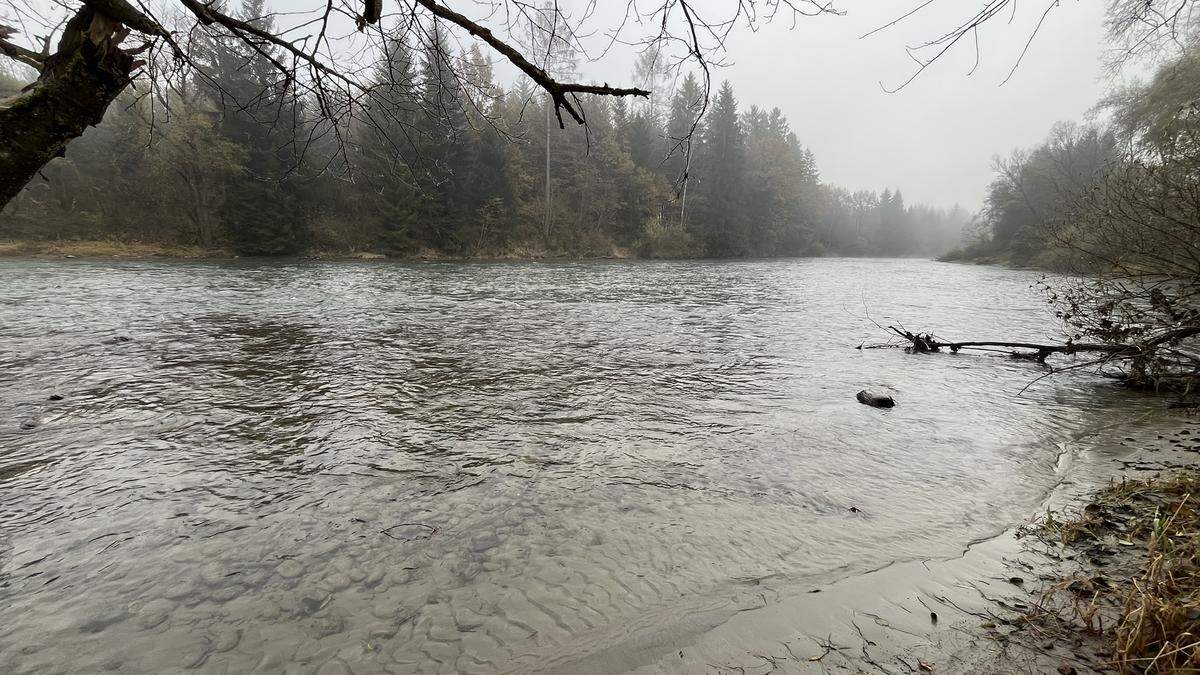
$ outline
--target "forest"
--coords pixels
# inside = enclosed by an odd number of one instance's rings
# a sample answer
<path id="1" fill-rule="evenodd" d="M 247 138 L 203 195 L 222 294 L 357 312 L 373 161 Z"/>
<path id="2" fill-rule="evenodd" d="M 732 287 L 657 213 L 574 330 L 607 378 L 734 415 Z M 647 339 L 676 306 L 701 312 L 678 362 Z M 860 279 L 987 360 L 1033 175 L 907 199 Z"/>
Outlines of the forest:
<path id="1" fill-rule="evenodd" d="M 1055 270 L 1094 273 L 1100 271 L 1151 271 L 1177 277 L 1193 278 L 1197 272 L 1192 252 L 1200 229 L 1196 222 L 1200 201 L 1196 178 L 1200 169 L 1200 123 L 1195 102 L 1200 94 L 1200 48 L 1192 46 L 1169 52 L 1146 79 L 1117 86 L 1095 106 L 1087 122 L 1062 121 L 1054 125 L 1042 143 L 993 158 L 993 180 L 988 186 L 984 205 L 967 230 L 967 245 L 945 257 L 952 260 L 998 261 Z"/>
<path id="2" fill-rule="evenodd" d="M 644 99 L 584 95 L 580 103 L 587 125 L 559 126 L 552 101 L 526 78 L 504 86 L 478 45 L 458 50 L 444 31 L 435 29 L 424 40 L 397 32 L 375 58 L 361 114 L 337 116 L 280 83 L 269 48 L 218 34 L 203 37 L 195 51 L 206 75 L 189 78 L 166 100 L 127 90 L 96 128 L 91 128 L 2 211 L 0 240 L 108 239 L 183 245 L 247 255 L 355 255 L 487 257 L 754 257 L 822 255 L 932 256 L 958 245 L 967 212 L 906 203 L 900 189 L 850 191 L 821 182 L 816 159 L 779 109 L 739 103 L 728 80 L 709 97 L 697 75 L 672 73 L 660 52 L 648 49 L 637 60 L 633 80 L 665 95 Z M 552 57 L 552 73 L 574 77 L 580 57 L 565 39 L 536 47 Z M 273 19 L 261 0 L 245 0 L 237 16 L 270 32 Z M 17 65 L 2 77 L 0 94 L 12 94 L 25 79 Z"/>

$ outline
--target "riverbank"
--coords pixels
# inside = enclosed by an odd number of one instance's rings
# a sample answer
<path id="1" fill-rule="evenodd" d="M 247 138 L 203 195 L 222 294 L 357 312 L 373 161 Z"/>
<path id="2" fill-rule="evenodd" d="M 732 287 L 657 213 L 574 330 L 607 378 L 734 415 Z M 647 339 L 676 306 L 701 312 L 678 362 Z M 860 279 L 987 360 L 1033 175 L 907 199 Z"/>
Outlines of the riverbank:
<path id="1" fill-rule="evenodd" d="M 0 258 L 71 259 L 115 259 L 138 260 L 169 259 L 197 260 L 202 259 L 232 259 L 241 257 L 232 249 L 134 241 L 102 240 L 0 240 Z M 436 260 L 461 261 L 540 260 L 580 260 L 633 259 L 639 257 L 631 251 L 617 247 L 607 251 L 582 254 L 566 251 L 555 251 L 538 248 L 524 247 L 470 256 L 451 256 L 431 250 L 422 250 L 404 255 L 388 255 L 372 251 L 345 251 L 311 250 L 294 256 L 302 259 L 325 260 Z"/>
<path id="2" fill-rule="evenodd" d="M 1199 577 L 1196 565 L 1197 513 L 1191 509 L 1191 488 L 1200 486 L 1197 457 L 1200 447 L 1200 425 L 1192 418 L 1172 413 L 1141 420 L 1133 428 L 1111 427 L 1084 441 L 1096 461 L 1073 461 L 1065 448 L 1063 478 L 1028 523 L 968 544 L 959 558 L 900 561 L 876 571 L 813 587 L 802 595 L 766 601 L 776 591 L 765 589 L 763 606 L 748 608 L 728 622 L 641 666 L 638 672 L 776 672 L 1028 672 L 1044 673 L 1145 672 L 1157 654 L 1160 660 L 1148 672 L 1175 672 L 1185 655 L 1194 658 Z M 607 666 L 639 666 L 635 663 L 609 662 Z"/>
<path id="3" fill-rule="evenodd" d="M 111 240 L 66 240 L 56 241 L 18 240 L 14 241 L 0 241 L 0 258 L 43 258 L 50 259 L 71 258 L 114 259 L 156 259 L 161 258 L 184 259 L 216 259 L 237 257 L 230 251 L 225 249 L 140 242 L 126 242 Z"/>
<path id="4" fill-rule="evenodd" d="M 1099 667 L 1116 668 L 1122 672 L 1186 672 L 1200 668 L 1200 570 L 1198 566 L 1200 515 L 1195 502 L 1200 495 L 1200 472 L 1193 466 L 1160 473 L 1148 478 L 1124 478 L 1099 491 L 1079 512 L 1064 520 L 1049 514 L 1026 531 L 1050 551 L 1063 550 L 1070 559 L 1082 560 L 1079 570 L 1047 580 L 1052 582 L 1023 618 L 1024 636 L 1083 636 L 1103 645 Z M 1187 429 L 1171 442 L 1198 451 Z"/>

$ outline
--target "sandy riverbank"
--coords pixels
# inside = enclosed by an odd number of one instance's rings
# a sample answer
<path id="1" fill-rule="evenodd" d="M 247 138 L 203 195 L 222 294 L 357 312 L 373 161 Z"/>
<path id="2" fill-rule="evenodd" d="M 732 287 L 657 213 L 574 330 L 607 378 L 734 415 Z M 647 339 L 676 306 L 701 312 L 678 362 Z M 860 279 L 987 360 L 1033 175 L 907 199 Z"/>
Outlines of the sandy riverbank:
<path id="1" fill-rule="evenodd" d="M 1145 549 L 1129 545 L 1119 557 L 1096 558 L 1083 549 L 1064 546 L 1028 534 L 1050 511 L 1066 518 L 1082 513 L 1095 495 L 1116 480 L 1135 480 L 1197 466 L 1200 423 L 1184 415 L 1163 412 L 1127 425 L 1112 426 L 1077 440 L 1079 448 L 1063 450 L 1061 481 L 1027 523 L 966 546 L 959 558 L 900 561 L 877 570 L 787 595 L 768 580 L 761 580 L 761 601 L 714 628 L 698 631 L 663 629 L 658 638 L 574 658 L 558 654 L 555 667 L 576 672 L 872 672 L 923 673 L 1004 672 L 1055 673 L 1115 672 L 1111 629 L 1091 632 L 1065 622 L 1050 627 L 1039 614 L 1053 590 L 1071 578 L 1128 573 L 1145 556 Z"/>

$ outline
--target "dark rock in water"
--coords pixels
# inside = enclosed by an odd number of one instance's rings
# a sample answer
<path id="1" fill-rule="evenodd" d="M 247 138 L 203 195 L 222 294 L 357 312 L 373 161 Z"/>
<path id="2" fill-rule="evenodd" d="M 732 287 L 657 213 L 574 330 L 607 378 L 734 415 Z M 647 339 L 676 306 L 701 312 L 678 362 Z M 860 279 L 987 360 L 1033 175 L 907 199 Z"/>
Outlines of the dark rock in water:
<path id="1" fill-rule="evenodd" d="M 35 428 L 39 425 L 36 420 L 26 420 L 21 422 L 20 429 L 27 430 Z"/>
<path id="2" fill-rule="evenodd" d="M 57 394 L 53 394 L 48 397 L 49 402 L 50 401 L 59 401 L 63 400 L 64 396 Z"/>
<path id="3" fill-rule="evenodd" d="M 891 408 L 895 406 L 895 400 L 889 395 L 884 395 L 876 394 L 863 390 L 856 395 L 857 400 L 863 404 L 879 408 Z"/>
<path id="4" fill-rule="evenodd" d="M 132 338 L 125 336 L 117 336 L 104 341 L 105 344 L 116 344 L 128 342 L 132 341 Z"/>

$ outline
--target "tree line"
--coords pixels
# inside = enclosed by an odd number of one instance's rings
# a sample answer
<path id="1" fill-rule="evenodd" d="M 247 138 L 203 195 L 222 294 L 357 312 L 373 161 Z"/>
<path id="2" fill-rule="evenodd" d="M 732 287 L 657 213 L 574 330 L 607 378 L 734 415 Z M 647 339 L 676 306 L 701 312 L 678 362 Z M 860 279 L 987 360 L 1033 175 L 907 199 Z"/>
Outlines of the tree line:
<path id="1" fill-rule="evenodd" d="M 355 115 L 336 115 L 290 90 L 272 66 L 273 48 L 215 34 L 201 38 L 192 58 L 202 61 L 205 77 L 193 77 L 164 102 L 127 91 L 104 119 L 54 161 L 1 213 L 0 238 L 113 238 L 228 249 L 242 255 L 376 252 L 388 255 L 734 257 L 836 254 L 897 256 L 937 254 L 956 244 L 966 213 L 905 203 L 899 190 L 849 192 L 820 182 L 817 164 L 779 110 L 740 105 L 729 82 L 722 84 L 707 106 L 704 87 L 692 73 L 683 77 L 664 100 L 634 101 L 602 96 L 581 96 L 576 107 L 588 123 L 560 130 L 553 101 L 526 79 L 504 88 L 478 46 L 458 50 L 437 23 L 416 39 L 397 30 L 376 57 L 365 95 L 344 105 L 359 107 Z M 532 45 L 555 75 L 574 76 L 578 57 L 568 41 Z M 649 49 L 639 57 L 634 78 L 657 91 L 672 90 L 665 60 Z M 268 32 L 275 29 L 263 0 L 244 0 L 237 17 Z M 2 85 L 15 90 L 20 80 L 9 75 Z"/>

